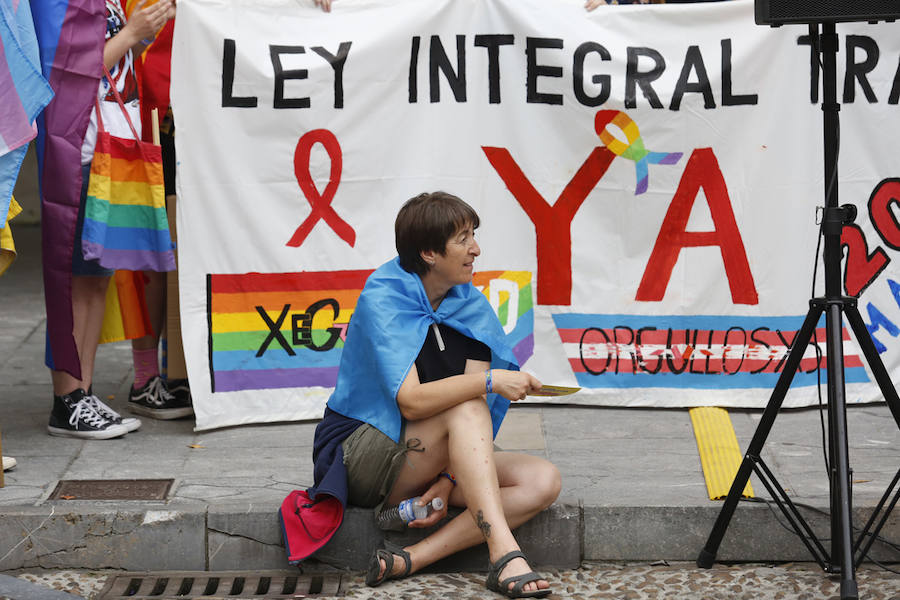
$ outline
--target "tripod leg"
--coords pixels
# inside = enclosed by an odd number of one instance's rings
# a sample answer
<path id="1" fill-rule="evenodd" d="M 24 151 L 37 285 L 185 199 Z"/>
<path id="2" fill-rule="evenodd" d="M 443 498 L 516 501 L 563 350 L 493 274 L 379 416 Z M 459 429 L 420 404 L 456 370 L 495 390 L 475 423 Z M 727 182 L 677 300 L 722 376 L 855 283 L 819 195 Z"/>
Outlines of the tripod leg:
<path id="1" fill-rule="evenodd" d="M 892 481 L 886 490 L 878 504 L 872 513 L 868 522 L 861 532 L 856 545 L 857 550 L 865 539 L 867 541 L 855 559 L 857 569 L 866 556 L 869 550 L 900 499 L 900 488 L 898 488 L 896 493 L 876 525 L 876 521 L 894 489 L 900 479 L 900 470 L 899 468 Z"/>
<path id="2" fill-rule="evenodd" d="M 896 423 L 900 428 L 900 398 L 875 347 L 867 328 L 858 310 L 855 299 L 847 299 L 845 310 L 845 314 L 882 394 L 891 411 Z M 898 496 L 895 496 L 882 521 L 873 532 L 873 538 L 869 540 L 860 554 L 856 564 L 860 563 L 867 554 L 872 542 L 896 504 L 900 495 L 900 489 L 898 489 Z M 878 513 L 892 490 L 900 478 L 900 469 L 888 489 L 863 531 L 868 532 Z"/>
<path id="3" fill-rule="evenodd" d="M 857 585 L 855 579 L 855 567 L 853 559 L 850 505 L 851 503 L 848 440 L 846 424 L 846 407 L 842 332 L 842 310 L 843 300 L 827 301 L 826 321 L 828 385 L 828 401 L 830 432 L 829 443 L 831 451 L 831 478 L 832 500 L 831 504 L 832 534 L 832 564 L 840 566 L 841 580 L 841 599 L 858 599 Z"/>
<path id="4" fill-rule="evenodd" d="M 888 373 L 877 351 L 855 303 L 848 302 L 844 312 L 853 330 L 859 345 L 874 376 L 881 392 L 892 413 L 896 423 L 900 428 L 900 399 Z"/>
<path id="5" fill-rule="evenodd" d="M 814 329 L 823 311 L 821 304 L 811 302 L 809 311 L 793 342 L 781 373 L 730 489 L 707 541 L 697 560 L 697 565 L 702 568 L 711 568 L 720 545 L 735 509 L 753 469 L 754 459 L 758 457 L 769 434 L 788 390 L 809 344 Z"/>

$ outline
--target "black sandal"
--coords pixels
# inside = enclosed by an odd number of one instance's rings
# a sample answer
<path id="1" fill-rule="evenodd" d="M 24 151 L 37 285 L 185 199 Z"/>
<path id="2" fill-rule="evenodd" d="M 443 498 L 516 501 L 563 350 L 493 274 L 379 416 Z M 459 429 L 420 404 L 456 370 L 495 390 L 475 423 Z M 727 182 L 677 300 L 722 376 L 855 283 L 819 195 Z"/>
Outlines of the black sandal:
<path id="1" fill-rule="evenodd" d="M 365 581 L 366 585 L 372 587 L 376 587 L 388 580 L 393 579 L 402 579 L 409 575 L 411 568 L 411 559 L 409 553 L 401 547 L 384 539 L 383 547 L 377 548 L 373 553 L 370 559 Z M 394 564 L 394 555 L 401 557 L 405 563 L 405 569 L 402 573 L 395 575 L 391 574 Z M 381 569 L 380 560 L 385 562 L 384 572 L 379 576 Z"/>
<path id="2" fill-rule="evenodd" d="M 503 569 L 511 560 L 518 558 L 527 559 L 521 551 L 517 550 L 505 555 L 490 565 L 486 582 L 486 587 L 490 590 L 504 595 L 510 598 L 537 598 L 546 596 L 553 592 L 550 588 L 530 591 L 522 591 L 526 584 L 544 579 L 533 571 L 521 575 L 511 576 L 499 582 L 499 576 Z M 514 583 L 511 589 L 510 583 Z"/>

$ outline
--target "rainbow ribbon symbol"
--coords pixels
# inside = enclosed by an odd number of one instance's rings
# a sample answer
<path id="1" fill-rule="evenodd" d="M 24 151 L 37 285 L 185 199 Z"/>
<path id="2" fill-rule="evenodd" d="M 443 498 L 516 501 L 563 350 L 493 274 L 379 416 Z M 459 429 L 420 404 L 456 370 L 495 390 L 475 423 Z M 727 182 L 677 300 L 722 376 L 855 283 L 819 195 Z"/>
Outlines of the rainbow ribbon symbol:
<path id="1" fill-rule="evenodd" d="M 681 152 L 668 153 L 664 152 L 653 152 L 646 149 L 637 125 L 627 114 L 621 111 L 609 110 L 598 111 L 595 120 L 595 129 L 606 148 L 618 156 L 634 161 L 637 181 L 635 195 L 641 194 L 647 191 L 649 178 L 648 164 L 662 164 L 669 165 L 676 164 L 682 156 Z M 627 143 L 618 139 L 608 131 L 607 126 L 611 123 L 615 125 L 625 133 Z"/>

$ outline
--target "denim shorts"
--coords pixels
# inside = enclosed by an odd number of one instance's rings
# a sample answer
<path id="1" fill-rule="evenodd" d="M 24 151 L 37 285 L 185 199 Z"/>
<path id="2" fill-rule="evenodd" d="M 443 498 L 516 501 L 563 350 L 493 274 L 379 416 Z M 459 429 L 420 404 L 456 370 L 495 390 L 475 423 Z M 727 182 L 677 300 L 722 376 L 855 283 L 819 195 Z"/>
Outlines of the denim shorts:
<path id="1" fill-rule="evenodd" d="M 78 276 L 103 276 L 108 277 L 113 275 L 115 271 L 101 266 L 98 260 L 85 260 L 83 255 L 82 240 L 82 235 L 84 224 L 87 195 L 90 176 L 90 164 L 82 165 L 82 185 L 73 247 L 72 266 L 72 274 Z"/>

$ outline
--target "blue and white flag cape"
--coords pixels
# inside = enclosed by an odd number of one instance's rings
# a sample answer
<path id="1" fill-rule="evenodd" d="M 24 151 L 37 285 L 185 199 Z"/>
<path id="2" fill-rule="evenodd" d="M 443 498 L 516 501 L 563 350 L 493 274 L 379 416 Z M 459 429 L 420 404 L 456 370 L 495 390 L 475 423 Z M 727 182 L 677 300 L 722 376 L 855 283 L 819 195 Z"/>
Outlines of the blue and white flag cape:
<path id="1" fill-rule="evenodd" d="M 419 353 L 432 323 L 444 324 L 471 338 L 486 344 L 492 352 L 492 368 L 518 370 L 518 364 L 499 321 L 485 296 L 470 283 L 452 287 L 436 311 L 432 309 L 419 276 L 404 270 L 396 258 L 381 266 L 368 278 L 351 320 L 342 354 L 336 387 L 327 404 L 331 409 L 343 415 L 371 424 L 395 441 L 399 441 L 402 419 L 396 400 L 398 391 Z M 509 405 L 509 401 L 492 392 L 487 398 L 495 437 Z"/>

